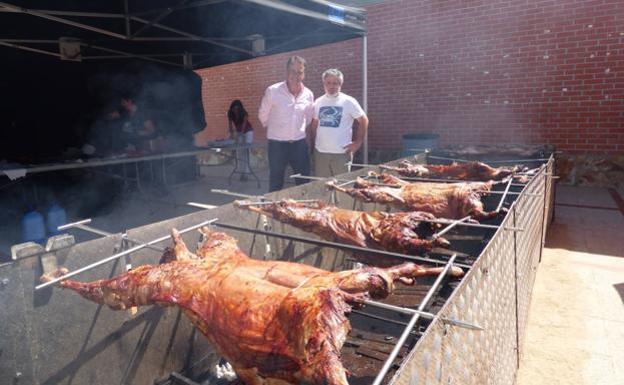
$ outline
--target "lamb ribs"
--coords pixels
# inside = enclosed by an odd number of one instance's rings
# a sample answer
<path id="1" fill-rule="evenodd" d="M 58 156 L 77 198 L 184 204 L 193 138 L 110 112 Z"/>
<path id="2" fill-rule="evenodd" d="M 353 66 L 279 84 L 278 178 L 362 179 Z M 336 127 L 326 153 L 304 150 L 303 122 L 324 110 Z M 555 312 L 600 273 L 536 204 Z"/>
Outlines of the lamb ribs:
<path id="1" fill-rule="evenodd" d="M 328 241 L 339 242 L 361 247 L 383 250 L 412 255 L 426 252 L 437 246 L 448 246 L 449 242 L 445 238 L 426 239 L 434 234 L 441 225 L 425 221 L 436 219 L 432 214 L 424 212 L 409 212 L 397 213 L 375 212 L 365 212 L 342 209 L 321 202 L 305 203 L 288 200 L 283 200 L 255 206 L 243 201 L 234 203 L 239 207 L 270 216 L 275 219 L 306 231 L 311 232 Z M 397 263 L 397 259 L 386 257 L 376 257 L 355 254 L 355 258 L 364 263 L 376 266 L 387 266 L 393 263 Z"/>
<path id="2" fill-rule="evenodd" d="M 347 373 L 340 360 L 340 350 L 351 328 L 345 314 L 368 297 L 381 298 L 391 294 L 396 280 L 409 284 L 419 277 L 439 274 L 443 268 L 426 268 L 410 263 L 384 269 L 372 267 L 334 273 L 297 263 L 253 260 L 238 249 L 235 239 L 223 233 L 211 232 L 203 227 L 204 238 L 195 255 L 189 251 L 176 231 L 172 231 L 174 246 L 163 257 L 161 264 L 142 266 L 113 278 L 86 283 L 70 280 L 61 281 L 60 286 L 73 290 L 85 298 L 116 310 L 145 305 L 178 306 L 215 347 L 218 352 L 229 361 L 240 379 L 247 385 L 308 384 L 348 385 Z M 457 278 L 464 273 L 454 266 L 448 274 Z M 44 281 L 64 273 L 61 269 L 54 274 L 42 277 Z"/>
<path id="3" fill-rule="evenodd" d="M 394 166 L 380 165 L 380 168 L 397 172 L 402 176 L 409 177 L 416 177 L 446 179 L 456 179 L 470 181 L 501 181 L 513 175 L 522 169 L 519 166 L 494 168 L 484 163 L 475 161 L 473 162 L 453 163 L 449 165 L 439 165 L 417 164 L 404 160 L 400 162 L 398 166 Z"/>
<path id="4" fill-rule="evenodd" d="M 476 220 L 481 220 L 494 217 L 498 215 L 497 211 L 486 212 L 481 201 L 481 192 L 486 192 L 490 190 L 494 182 L 481 182 L 439 183 L 424 182 L 410 183 L 388 174 L 378 174 L 370 171 L 369 176 L 376 178 L 382 185 L 373 181 L 358 178 L 352 188 L 342 187 L 332 182 L 327 183 L 328 187 L 338 190 L 364 202 L 372 202 L 390 205 L 400 210 L 419 211 L 431 213 L 436 217 L 443 218 L 459 219 L 469 215 Z"/>

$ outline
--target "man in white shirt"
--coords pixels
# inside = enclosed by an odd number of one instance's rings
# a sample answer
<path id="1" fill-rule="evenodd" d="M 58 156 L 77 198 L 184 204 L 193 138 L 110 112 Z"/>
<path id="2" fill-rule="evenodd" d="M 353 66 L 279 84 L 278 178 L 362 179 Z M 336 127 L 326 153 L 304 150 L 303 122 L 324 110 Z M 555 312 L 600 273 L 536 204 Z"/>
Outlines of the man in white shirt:
<path id="1" fill-rule="evenodd" d="M 294 172 L 304 175 L 310 175 L 310 167 L 309 150 L 306 138 L 306 127 L 312 122 L 314 97 L 312 92 L 303 83 L 306 62 L 302 57 L 293 56 L 288 59 L 287 66 L 287 81 L 270 85 L 266 90 L 259 109 L 259 120 L 267 130 L 268 145 L 269 175 L 270 182 L 269 191 L 274 191 L 282 189 L 284 182 L 285 167 L 290 164 Z M 296 184 L 306 183 L 304 179 L 295 179 Z"/>
<path id="2" fill-rule="evenodd" d="M 336 69 L 328 69 L 323 73 L 322 77 L 325 94 L 317 99 L 314 104 L 314 118 L 311 128 L 315 149 L 314 153 L 315 175 L 323 177 L 334 176 L 348 171 L 346 163 L 352 159 L 355 152 L 361 147 L 368 128 L 368 118 L 356 99 L 341 92 L 341 88 L 344 78 L 342 72 Z M 358 124 L 357 129 L 354 136 L 352 126 L 355 120 Z"/>

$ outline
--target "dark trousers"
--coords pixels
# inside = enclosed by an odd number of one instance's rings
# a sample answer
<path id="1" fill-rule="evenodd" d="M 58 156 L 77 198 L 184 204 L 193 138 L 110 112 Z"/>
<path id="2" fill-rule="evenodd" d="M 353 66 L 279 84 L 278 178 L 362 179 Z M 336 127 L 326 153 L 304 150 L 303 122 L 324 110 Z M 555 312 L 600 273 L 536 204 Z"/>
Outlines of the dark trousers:
<path id="1" fill-rule="evenodd" d="M 286 165 L 290 165 L 295 173 L 300 173 L 303 175 L 310 175 L 310 162 L 308 145 L 305 139 L 295 141 L 284 141 L 268 140 L 269 178 L 269 192 L 276 191 L 283 188 Z M 294 182 L 298 185 L 308 182 L 304 179 L 296 178 Z"/>

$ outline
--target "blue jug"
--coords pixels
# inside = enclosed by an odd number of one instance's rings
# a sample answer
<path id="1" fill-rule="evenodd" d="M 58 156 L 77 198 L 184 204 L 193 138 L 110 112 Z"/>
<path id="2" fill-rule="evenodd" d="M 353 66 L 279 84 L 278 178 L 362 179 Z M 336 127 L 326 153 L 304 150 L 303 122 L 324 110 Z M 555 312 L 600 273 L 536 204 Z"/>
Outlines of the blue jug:
<path id="1" fill-rule="evenodd" d="M 49 236 L 58 235 L 63 231 L 56 230 L 58 226 L 63 225 L 67 223 L 66 212 L 57 202 L 53 202 L 49 208 L 46 214 L 47 231 Z"/>
<path id="2" fill-rule="evenodd" d="M 46 237 L 46 230 L 43 215 L 30 206 L 27 211 L 21 219 L 22 241 L 27 242 L 31 241 L 36 242 L 40 244 L 44 244 Z"/>

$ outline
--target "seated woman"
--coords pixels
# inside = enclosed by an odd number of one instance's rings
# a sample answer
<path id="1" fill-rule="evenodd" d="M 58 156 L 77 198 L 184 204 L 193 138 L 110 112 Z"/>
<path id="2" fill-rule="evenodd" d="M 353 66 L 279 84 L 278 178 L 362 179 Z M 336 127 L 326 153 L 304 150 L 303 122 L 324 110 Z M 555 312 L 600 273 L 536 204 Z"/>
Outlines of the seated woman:
<path id="1" fill-rule="evenodd" d="M 241 101 L 239 99 L 232 101 L 227 114 L 228 118 L 228 128 L 230 136 L 238 146 L 249 146 L 253 141 L 253 128 L 248 119 L 248 114 Z M 249 147 L 237 149 L 237 160 L 243 163 L 243 172 L 241 175 L 241 180 L 247 180 L 247 173 L 250 173 L 249 164 Z"/>

